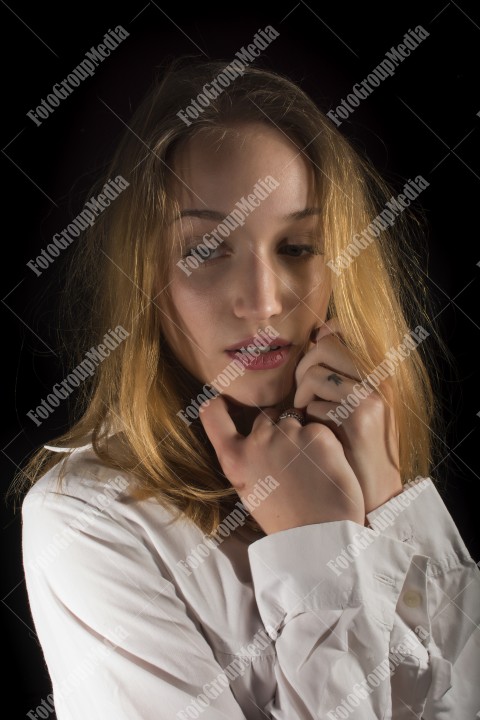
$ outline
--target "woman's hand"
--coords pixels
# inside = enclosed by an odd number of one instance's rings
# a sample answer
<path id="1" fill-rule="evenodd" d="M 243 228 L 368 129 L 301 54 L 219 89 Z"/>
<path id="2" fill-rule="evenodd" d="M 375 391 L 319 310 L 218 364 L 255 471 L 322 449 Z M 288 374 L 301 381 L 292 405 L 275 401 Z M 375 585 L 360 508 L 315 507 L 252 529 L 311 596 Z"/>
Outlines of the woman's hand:
<path id="1" fill-rule="evenodd" d="M 201 407 L 200 418 L 207 434 L 215 450 L 224 473 L 241 498 L 246 498 L 260 479 L 272 476 L 279 484 L 251 513 L 266 534 L 306 525 L 348 519 L 364 525 L 365 509 L 362 491 L 353 471 L 345 456 L 341 443 L 326 425 L 312 422 L 303 427 L 295 418 L 283 418 L 276 426 L 274 422 L 279 412 L 271 409 L 261 412 L 254 422 L 250 434 L 246 437 L 240 434 L 228 412 L 226 400 L 220 395 Z"/>
<path id="2" fill-rule="evenodd" d="M 295 376 L 297 389 L 294 401 L 295 407 L 306 409 L 307 420 L 326 423 L 341 443 L 347 460 L 359 482 L 363 493 L 366 513 L 378 507 L 402 490 L 399 468 L 399 445 L 398 434 L 392 409 L 373 388 L 365 387 L 371 391 L 351 413 L 347 406 L 348 417 L 342 419 L 339 414 L 334 418 L 327 416 L 329 411 L 335 411 L 360 382 L 359 375 L 351 355 L 340 339 L 333 334 L 342 335 L 337 319 L 331 319 L 319 330 L 316 345 L 304 355 L 297 367 Z"/>

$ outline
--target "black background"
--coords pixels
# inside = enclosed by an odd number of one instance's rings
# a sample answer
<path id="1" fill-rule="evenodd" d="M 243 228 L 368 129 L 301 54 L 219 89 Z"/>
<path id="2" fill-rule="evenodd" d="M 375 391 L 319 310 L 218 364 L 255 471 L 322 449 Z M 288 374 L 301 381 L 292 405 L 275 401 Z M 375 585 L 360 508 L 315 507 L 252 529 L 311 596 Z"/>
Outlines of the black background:
<path id="1" fill-rule="evenodd" d="M 480 38 L 480 10 L 477 4 L 445 2 L 361 3 L 281 3 L 270 9 L 254 4 L 238 3 L 221 11 L 202 4 L 193 12 L 180 2 L 166 5 L 141 0 L 122 4 L 92 2 L 0 5 L 2 28 L 2 118 L 1 157 L 3 233 L 1 266 L 4 271 L 1 318 L 5 373 L 3 382 L 5 427 L 2 442 L 2 486 L 5 493 L 19 464 L 36 448 L 64 430 L 68 422 L 68 403 L 63 403 L 39 429 L 26 415 L 65 373 L 58 351 L 56 316 L 61 261 L 37 277 L 25 266 L 81 208 L 86 190 L 103 167 L 138 102 L 152 82 L 155 68 L 168 57 L 191 54 L 231 60 L 239 49 L 250 42 L 258 29 L 271 25 L 281 34 L 260 57 L 260 65 L 287 75 L 298 82 L 326 111 L 334 107 L 379 63 L 390 48 L 399 44 L 408 30 L 420 24 L 431 34 L 353 114 L 340 128 L 399 192 L 406 180 L 421 173 L 431 185 L 419 198 L 428 226 L 428 262 L 425 267 L 444 339 L 452 354 L 456 372 L 440 357 L 448 431 L 444 441 L 444 457 L 435 472 L 444 498 L 475 560 L 480 559 L 475 491 L 479 478 L 475 452 L 479 437 L 478 367 L 479 315 L 478 311 L 479 263 L 477 220 L 480 191 L 478 65 Z M 18 511 L 2 502 L 2 617 L 5 622 L 7 681 L 21 678 L 21 693 L 10 692 L 11 718 L 22 718 L 50 692 L 49 680 L 28 609 L 21 563 L 21 524 Z M 38 128 L 26 115 L 82 60 L 86 52 L 119 23 L 131 34 Z"/>

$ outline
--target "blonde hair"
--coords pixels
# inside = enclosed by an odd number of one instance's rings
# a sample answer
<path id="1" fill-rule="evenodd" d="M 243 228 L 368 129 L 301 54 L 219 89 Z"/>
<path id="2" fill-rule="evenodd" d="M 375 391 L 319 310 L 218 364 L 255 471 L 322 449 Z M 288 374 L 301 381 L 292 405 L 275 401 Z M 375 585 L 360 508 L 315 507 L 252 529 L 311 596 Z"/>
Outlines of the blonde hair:
<path id="1" fill-rule="evenodd" d="M 107 179 L 123 176 L 130 184 L 76 243 L 70 269 L 70 297 L 88 308 L 89 319 L 84 334 L 78 337 L 79 356 L 118 324 L 131 334 L 98 367 L 94 378 L 81 388 L 79 420 L 56 443 L 78 447 L 88 435 L 101 462 L 134 475 L 136 497 L 154 497 L 178 516 L 184 515 L 210 534 L 239 498 L 223 474 L 199 419 L 188 427 L 177 414 L 199 394 L 200 384 L 173 357 L 162 332 L 162 316 L 155 297 L 159 286 L 168 298 L 168 271 L 174 257 L 174 245 L 167 227 L 177 212 L 170 190 L 170 158 L 183 141 L 204 128 L 226 128 L 241 121 L 271 124 L 288 134 L 309 161 L 315 178 L 316 205 L 324 209 L 320 221 L 326 262 L 336 260 L 354 236 L 369 225 L 393 193 L 297 85 L 270 71 L 248 67 L 188 125 L 178 114 L 225 68 L 226 62 L 181 60 L 172 64 L 140 106 L 128 126 L 106 174 L 91 193 L 99 192 Z M 410 237 L 412 222 L 406 210 L 337 275 L 333 273 L 329 316 L 337 315 L 344 330 L 344 337 L 365 376 L 381 363 L 392 346 L 397 348 L 410 328 L 406 318 L 428 319 L 422 308 L 420 276 L 402 258 L 412 256 Z M 432 460 L 432 425 L 437 413 L 429 377 L 419 351 L 414 349 L 379 390 L 386 388 L 397 419 L 400 439 L 400 468 L 403 482 L 429 473 Z M 16 486 L 24 489 L 66 456 L 42 448 L 31 458 Z M 119 424 L 122 431 L 109 439 L 112 418 Z M 259 529 L 251 516 L 247 522 Z"/>

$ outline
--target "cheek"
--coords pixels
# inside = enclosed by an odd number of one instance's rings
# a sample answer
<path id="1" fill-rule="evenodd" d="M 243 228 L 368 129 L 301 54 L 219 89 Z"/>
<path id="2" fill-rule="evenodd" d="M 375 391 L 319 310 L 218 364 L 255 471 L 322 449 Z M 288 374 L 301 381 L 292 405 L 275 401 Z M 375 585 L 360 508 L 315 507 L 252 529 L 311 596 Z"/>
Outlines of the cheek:
<path id="1" fill-rule="evenodd" d="M 326 267 L 323 260 L 319 259 L 318 263 L 312 263 L 304 280 L 301 297 L 303 301 L 302 304 L 305 309 L 323 317 L 326 311 L 331 293 L 331 278 L 329 270 Z"/>
<path id="2" fill-rule="evenodd" d="M 172 319 L 181 329 L 188 331 L 189 335 L 197 336 L 201 333 L 204 334 L 207 327 L 213 327 L 212 320 L 218 312 L 219 303 L 213 292 L 205 290 L 201 292 L 196 288 L 193 283 L 188 283 L 188 278 L 187 281 L 174 281 L 170 287 L 171 305 L 173 306 Z"/>

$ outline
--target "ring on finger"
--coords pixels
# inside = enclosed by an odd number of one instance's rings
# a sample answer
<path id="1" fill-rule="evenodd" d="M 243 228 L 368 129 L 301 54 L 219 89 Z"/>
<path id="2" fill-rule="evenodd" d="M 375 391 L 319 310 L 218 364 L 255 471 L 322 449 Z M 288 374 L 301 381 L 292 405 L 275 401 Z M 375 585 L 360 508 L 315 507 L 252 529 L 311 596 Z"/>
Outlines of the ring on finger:
<path id="1" fill-rule="evenodd" d="M 306 419 L 302 413 L 294 409 L 288 409 L 290 410 L 283 411 L 277 419 L 277 424 L 281 420 L 290 417 L 296 419 L 303 427 L 306 423 Z"/>

